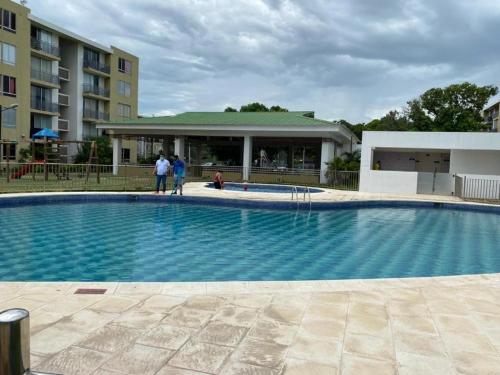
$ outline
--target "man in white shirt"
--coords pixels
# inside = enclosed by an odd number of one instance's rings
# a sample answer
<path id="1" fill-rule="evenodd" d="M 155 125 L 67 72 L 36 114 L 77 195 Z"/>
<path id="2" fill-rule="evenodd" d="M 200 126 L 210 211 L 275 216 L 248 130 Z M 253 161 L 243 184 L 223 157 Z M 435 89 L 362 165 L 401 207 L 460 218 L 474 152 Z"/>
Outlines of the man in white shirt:
<path id="1" fill-rule="evenodd" d="M 165 159 L 164 154 L 160 154 L 160 158 L 156 162 L 153 173 L 156 177 L 156 194 L 159 194 L 160 182 L 162 185 L 162 189 L 164 195 L 166 191 L 166 189 L 167 173 L 170 166 L 169 160 Z"/>

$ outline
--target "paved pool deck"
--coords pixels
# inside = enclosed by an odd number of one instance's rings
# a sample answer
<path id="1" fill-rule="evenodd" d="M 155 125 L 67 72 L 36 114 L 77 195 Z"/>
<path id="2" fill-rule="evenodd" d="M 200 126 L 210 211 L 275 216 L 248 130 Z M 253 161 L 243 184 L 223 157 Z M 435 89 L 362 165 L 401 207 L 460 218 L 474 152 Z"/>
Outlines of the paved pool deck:
<path id="1" fill-rule="evenodd" d="M 215 374 L 296 375 L 351 374 L 500 374 L 500 273 L 443 277 L 390 279 L 260 282 L 141 283 L 19 282 L 0 282 L 0 310 L 16 307 L 27 308 L 31 314 L 31 338 L 32 366 L 33 370 L 76 375 L 84 374 L 115 375 L 190 375 Z M 311 194 L 313 201 L 390 199 L 401 200 L 426 200 L 446 202 L 462 202 L 454 197 L 412 196 L 366 194 L 328 190 L 323 193 Z M 185 194 L 231 198 L 260 199 L 290 199 L 289 194 L 262 194 L 209 190 L 199 183 L 186 184 Z M 79 289 L 103 289 L 104 294 L 74 294 Z M 0 197 L 21 196 L 11 194 Z"/>

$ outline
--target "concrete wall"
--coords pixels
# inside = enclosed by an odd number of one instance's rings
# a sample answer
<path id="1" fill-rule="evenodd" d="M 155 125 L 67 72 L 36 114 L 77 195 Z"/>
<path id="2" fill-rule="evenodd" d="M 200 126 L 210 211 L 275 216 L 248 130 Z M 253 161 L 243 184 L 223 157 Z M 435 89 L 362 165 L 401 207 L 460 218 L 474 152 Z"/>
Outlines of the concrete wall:
<path id="1" fill-rule="evenodd" d="M 364 174 L 362 179 L 360 179 L 359 191 L 365 192 L 382 193 L 405 194 L 417 194 L 418 172 L 392 171 L 372 171 L 368 170 L 363 172 Z"/>
<path id="2" fill-rule="evenodd" d="M 485 175 L 500 175 L 500 151 L 481 151 L 477 150 L 473 151 L 461 150 L 451 150 L 450 169 L 450 173 Z"/>

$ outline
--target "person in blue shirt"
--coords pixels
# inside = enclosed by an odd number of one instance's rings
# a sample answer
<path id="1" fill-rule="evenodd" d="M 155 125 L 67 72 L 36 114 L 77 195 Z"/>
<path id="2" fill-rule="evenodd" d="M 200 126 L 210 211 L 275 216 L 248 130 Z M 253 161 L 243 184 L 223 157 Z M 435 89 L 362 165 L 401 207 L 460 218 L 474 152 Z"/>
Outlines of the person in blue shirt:
<path id="1" fill-rule="evenodd" d="M 166 191 L 166 189 L 167 175 L 170 164 L 168 160 L 166 159 L 165 158 L 163 154 L 160 154 L 160 156 L 159 160 L 157 160 L 154 168 L 153 173 L 156 177 L 156 192 L 154 193 L 158 194 L 159 192 L 160 186 L 160 182 L 162 185 L 162 190 L 164 195 Z"/>
<path id="2" fill-rule="evenodd" d="M 174 180 L 174 190 L 172 194 L 177 194 L 177 189 L 179 189 L 181 197 L 183 194 L 183 185 L 185 174 L 185 165 L 184 161 L 180 159 L 178 155 L 175 155 L 174 158 L 173 168 Z"/>

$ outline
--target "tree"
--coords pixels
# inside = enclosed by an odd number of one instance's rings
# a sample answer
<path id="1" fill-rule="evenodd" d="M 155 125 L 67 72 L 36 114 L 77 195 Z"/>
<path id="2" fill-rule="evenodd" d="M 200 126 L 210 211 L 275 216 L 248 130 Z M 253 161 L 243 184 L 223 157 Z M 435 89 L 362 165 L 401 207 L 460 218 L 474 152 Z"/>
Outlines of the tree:
<path id="1" fill-rule="evenodd" d="M 231 107 L 227 107 L 224 111 L 225 112 L 238 112 L 237 109 Z"/>
<path id="2" fill-rule="evenodd" d="M 435 131 L 457 131 L 461 132 L 470 131 L 479 131 L 487 128 L 481 116 L 481 111 L 484 107 L 490 98 L 498 93 L 498 88 L 492 85 L 486 86 L 478 86 L 465 81 L 464 83 L 451 85 L 444 88 L 433 88 L 425 92 L 417 99 L 408 103 L 409 111 L 409 119 L 414 125 L 415 130 L 420 130 L 422 127 L 426 129 L 430 127 Z"/>
<path id="3" fill-rule="evenodd" d="M 240 107 L 240 112 L 269 112 L 269 109 L 263 104 L 256 102 L 254 102 Z"/>
<path id="4" fill-rule="evenodd" d="M 405 131 L 410 130 L 409 127 L 408 121 L 405 115 L 397 110 L 393 110 L 388 113 L 380 119 L 372 120 L 370 123 L 366 124 L 364 130 L 383 131 Z"/>
<path id="5" fill-rule="evenodd" d="M 101 136 L 99 137 L 91 137 L 85 140 L 90 141 L 88 142 L 82 144 L 78 147 L 78 151 L 75 157 L 75 163 L 80 164 L 87 163 L 89 160 L 91 144 L 91 141 L 95 141 L 97 146 L 98 162 L 99 164 L 110 165 L 112 164 L 113 151 L 111 146 L 109 136 Z"/>
<path id="6" fill-rule="evenodd" d="M 281 106 L 276 105 L 274 106 L 272 106 L 269 108 L 270 112 L 288 112 L 288 109 L 280 107 Z"/>

